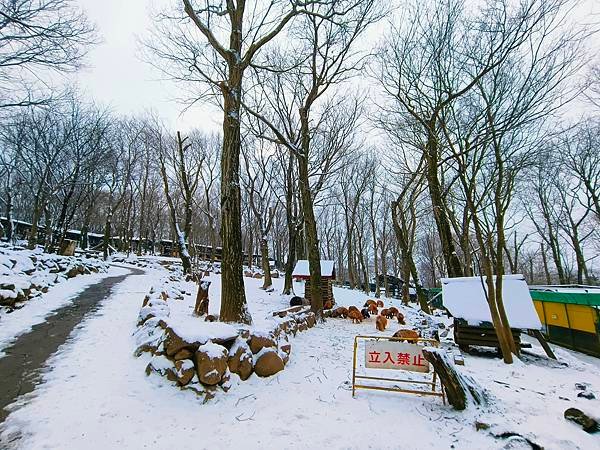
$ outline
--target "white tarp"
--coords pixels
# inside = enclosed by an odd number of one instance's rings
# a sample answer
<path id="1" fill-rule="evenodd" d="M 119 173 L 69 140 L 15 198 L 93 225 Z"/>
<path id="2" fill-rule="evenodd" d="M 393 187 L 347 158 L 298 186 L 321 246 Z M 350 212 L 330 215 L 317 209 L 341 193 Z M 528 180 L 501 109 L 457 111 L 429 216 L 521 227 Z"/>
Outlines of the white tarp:
<path id="1" fill-rule="evenodd" d="M 454 317 L 464 319 L 471 325 L 476 326 L 483 322 L 492 322 L 491 316 L 481 278 L 477 277 L 464 277 L 462 278 L 446 278 L 442 279 L 443 304 Z M 526 282 L 523 275 L 504 275 L 503 280 L 503 301 L 511 328 L 524 329 L 541 329 L 542 325 L 536 311 Z M 485 285 L 485 277 L 483 277 L 483 285 Z"/>
<path id="2" fill-rule="evenodd" d="M 308 260 L 298 260 L 294 269 L 292 276 L 310 276 L 309 268 L 309 264 Z M 334 261 L 328 260 L 320 260 L 321 270 L 321 276 L 325 276 L 330 277 L 333 275 L 334 267 Z"/>

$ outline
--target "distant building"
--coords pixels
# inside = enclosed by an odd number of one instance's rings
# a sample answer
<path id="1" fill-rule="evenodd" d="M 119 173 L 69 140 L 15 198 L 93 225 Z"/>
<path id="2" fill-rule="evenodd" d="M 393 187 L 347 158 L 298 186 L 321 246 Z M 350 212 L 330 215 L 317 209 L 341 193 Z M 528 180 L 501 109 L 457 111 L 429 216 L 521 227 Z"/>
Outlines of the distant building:
<path id="1" fill-rule="evenodd" d="M 330 260 L 320 260 L 321 270 L 321 291 L 323 303 L 330 301 L 332 305 L 335 303 L 333 295 L 332 282 L 336 279 L 335 262 Z M 310 287 L 311 279 L 309 269 L 309 264 L 308 260 L 298 260 L 292 274 L 292 277 L 297 280 L 305 280 L 305 298 L 310 301 Z"/>

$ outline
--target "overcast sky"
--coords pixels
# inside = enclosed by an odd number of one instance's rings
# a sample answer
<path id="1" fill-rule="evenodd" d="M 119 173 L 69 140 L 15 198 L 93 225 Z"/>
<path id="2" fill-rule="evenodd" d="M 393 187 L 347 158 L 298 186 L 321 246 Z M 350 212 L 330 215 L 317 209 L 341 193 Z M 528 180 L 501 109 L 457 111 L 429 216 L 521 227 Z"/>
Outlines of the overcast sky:
<path id="1" fill-rule="evenodd" d="M 87 62 L 87 67 L 80 71 L 76 77 L 78 85 L 98 102 L 108 105 L 116 112 L 126 114 L 133 114 L 152 108 L 172 126 L 184 130 L 194 127 L 216 129 L 220 128 L 220 113 L 206 106 L 198 106 L 183 114 L 184 105 L 177 102 L 177 97 L 181 95 L 174 82 L 161 80 L 161 74 L 147 63 L 140 59 L 138 37 L 143 37 L 152 25 L 150 14 L 156 10 L 156 6 L 171 2 L 168 0 L 77 0 L 87 13 L 89 18 L 97 27 L 102 42 L 91 50 Z"/>
<path id="2" fill-rule="evenodd" d="M 197 106 L 182 115 L 183 105 L 176 101 L 177 96 L 181 94 L 173 82 L 159 80 L 161 75 L 147 63 L 140 60 L 137 37 L 143 37 L 152 25 L 150 14 L 159 6 L 174 2 L 172 0 L 76 0 L 86 11 L 91 21 L 95 23 L 103 42 L 91 50 L 88 60 L 88 67 L 76 75 L 77 84 L 97 101 L 110 106 L 116 112 L 126 114 L 138 113 L 147 109 L 153 109 L 173 127 L 184 130 L 194 127 L 200 127 L 204 129 L 219 129 L 221 118 L 219 111 L 207 106 Z M 582 20 L 598 22 L 600 13 L 600 0 L 584 0 L 577 14 Z M 595 43 L 600 43 L 600 39 L 595 39 Z"/>

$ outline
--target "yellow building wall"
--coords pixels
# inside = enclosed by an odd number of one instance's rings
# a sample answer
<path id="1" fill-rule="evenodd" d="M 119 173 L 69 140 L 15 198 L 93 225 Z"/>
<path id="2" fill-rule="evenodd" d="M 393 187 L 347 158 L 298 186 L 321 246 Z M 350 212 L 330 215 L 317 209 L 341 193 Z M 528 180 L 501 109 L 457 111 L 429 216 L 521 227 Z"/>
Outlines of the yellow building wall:
<path id="1" fill-rule="evenodd" d="M 557 326 L 562 327 L 569 328 L 569 321 L 567 317 L 566 312 L 565 304 L 556 303 L 548 302 L 543 302 L 543 307 L 545 312 L 546 320 L 547 325 Z"/>
<path id="2" fill-rule="evenodd" d="M 572 329 L 593 333 L 596 333 L 595 312 L 591 307 L 582 305 L 567 304 L 567 309 Z"/>
<path id="3" fill-rule="evenodd" d="M 540 320 L 542 324 L 545 324 L 545 316 L 543 310 L 542 302 L 533 300 L 533 303 Z"/>
<path id="4" fill-rule="evenodd" d="M 534 301 L 534 305 L 540 319 L 543 324 L 563 327 L 593 333 L 597 333 L 596 323 L 597 315 L 592 307 L 582 305 L 566 304 L 547 302 Z"/>

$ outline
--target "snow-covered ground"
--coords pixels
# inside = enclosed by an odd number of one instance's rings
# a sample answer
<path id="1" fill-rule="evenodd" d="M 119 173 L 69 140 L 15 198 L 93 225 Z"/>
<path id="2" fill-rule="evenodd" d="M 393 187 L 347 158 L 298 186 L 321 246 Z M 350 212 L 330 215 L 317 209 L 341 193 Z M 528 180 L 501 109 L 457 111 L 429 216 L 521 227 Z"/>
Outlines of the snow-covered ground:
<path id="1" fill-rule="evenodd" d="M 504 433 L 519 433 L 546 449 L 600 449 L 600 436 L 587 434 L 561 416 L 567 407 L 579 405 L 587 412 L 599 412 L 600 400 L 578 399 L 575 382 L 584 382 L 600 397 L 600 376 L 594 367 L 574 357 L 566 350 L 556 350 L 561 363 L 554 363 L 541 356 L 530 356 L 509 366 L 492 357 L 466 355 L 464 370 L 474 376 L 492 395 L 492 403 L 485 407 L 471 407 L 463 412 L 456 412 L 436 398 L 393 393 L 358 391 L 355 399 L 351 397 L 352 345 L 355 334 L 375 334 L 374 318 L 354 326 L 349 320 L 332 319 L 292 338 L 291 358 L 284 371 L 266 379 L 253 376 L 204 405 L 192 392 L 179 390 L 162 377 L 144 375 L 146 360 L 131 355 L 135 346 L 132 335 L 142 299 L 154 281 L 165 273 L 150 271 L 144 275 L 133 275 L 117 286 L 98 314 L 88 319 L 52 359 L 42 385 L 8 417 L 0 439 L 0 447 L 31 449 L 86 448 L 90 449 L 191 448 L 199 449 L 244 448 L 342 448 L 346 449 L 429 448 L 531 448 L 517 437 L 493 438 Z M 278 294 L 283 280 L 275 280 L 275 292 L 270 294 L 260 290 L 261 280 L 245 278 L 249 306 L 257 324 L 271 311 L 287 304 Z M 334 293 L 339 304 L 363 304 L 367 296 L 359 292 L 335 288 Z M 212 275 L 210 313 L 218 310 L 218 276 Z M 488 430 L 477 431 L 474 424 L 478 420 L 491 426 Z M 404 309 L 409 323 L 419 313 Z M 399 325 L 394 324 L 383 334 L 392 334 Z M 531 353 L 540 353 L 539 347 L 535 346 Z M 187 311 L 174 312 L 185 316 Z"/>
<path id="2" fill-rule="evenodd" d="M 3 350 L 20 335 L 30 330 L 32 326 L 42 322 L 52 312 L 69 303 L 83 290 L 105 278 L 127 274 L 128 270 L 116 267 L 110 267 L 102 261 L 80 257 L 65 257 L 54 254 L 43 253 L 41 248 L 33 250 L 15 249 L 3 244 L 0 248 L 0 285 L 9 286 L 14 286 L 15 292 L 21 291 L 30 292 L 28 299 L 26 294 L 23 299 L 17 302 L 15 307 L 0 307 L 0 358 L 4 355 Z M 89 274 L 73 276 L 69 278 L 68 272 L 72 269 L 80 267 Z M 97 272 L 91 272 L 87 267 L 91 268 Z"/>
<path id="3" fill-rule="evenodd" d="M 253 328 L 271 330 L 273 323 L 272 311 L 289 308 L 289 296 L 280 296 L 283 280 L 275 278 L 276 288 L 271 292 L 260 289 L 264 280 L 244 277 L 248 304 L 248 308 L 253 320 Z M 183 301 L 170 301 L 170 320 L 185 325 L 181 328 L 190 328 L 197 324 L 199 319 L 193 313 L 197 288 L 194 282 L 182 283 L 186 291 L 191 294 Z M 218 315 L 220 311 L 221 276 L 211 272 L 211 276 L 202 278 L 211 282 L 209 290 L 209 314 Z M 303 283 L 295 283 L 295 292 L 303 292 Z"/>
<path id="4" fill-rule="evenodd" d="M 28 331 L 35 325 L 44 321 L 47 316 L 59 308 L 71 302 L 80 293 L 88 287 L 108 277 L 124 275 L 130 272 L 129 270 L 117 267 L 112 267 L 106 272 L 80 276 L 62 281 L 60 285 L 50 289 L 47 293 L 31 299 L 24 303 L 22 308 L 13 311 L 8 313 L 4 310 L 0 310 L 0 358 L 4 355 L 2 350 L 7 347 L 20 335 Z"/>

